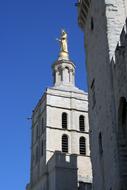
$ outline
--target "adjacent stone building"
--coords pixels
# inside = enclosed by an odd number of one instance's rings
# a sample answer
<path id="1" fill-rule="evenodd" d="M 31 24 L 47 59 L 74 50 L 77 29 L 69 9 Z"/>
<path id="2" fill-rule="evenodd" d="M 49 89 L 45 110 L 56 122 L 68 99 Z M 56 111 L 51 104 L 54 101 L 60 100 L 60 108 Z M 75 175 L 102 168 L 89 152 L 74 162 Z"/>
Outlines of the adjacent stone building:
<path id="1" fill-rule="evenodd" d="M 90 136 L 91 151 L 93 174 L 93 190 L 127 190 L 127 24 L 125 24 L 127 13 L 127 0 L 81 0 L 77 2 L 78 8 L 78 22 L 85 35 L 84 44 L 85 42 L 86 56 L 86 62 L 88 77 L 89 110 Z"/>
<path id="2" fill-rule="evenodd" d="M 52 65 L 53 73 L 54 83 L 53 87 L 47 89 L 38 103 L 33 112 L 32 119 L 32 133 L 31 156 L 31 171 L 30 182 L 27 186 L 26 190 L 78 190 L 82 190 L 84 189 L 91 190 L 92 177 L 92 173 L 90 157 L 89 140 L 89 133 L 88 110 L 88 102 L 87 93 L 79 89 L 75 85 L 75 66 L 73 62 L 69 59 L 67 44 L 67 35 L 65 31 L 62 31 L 61 39 L 57 39 L 61 42 L 61 49 L 58 60 Z"/>

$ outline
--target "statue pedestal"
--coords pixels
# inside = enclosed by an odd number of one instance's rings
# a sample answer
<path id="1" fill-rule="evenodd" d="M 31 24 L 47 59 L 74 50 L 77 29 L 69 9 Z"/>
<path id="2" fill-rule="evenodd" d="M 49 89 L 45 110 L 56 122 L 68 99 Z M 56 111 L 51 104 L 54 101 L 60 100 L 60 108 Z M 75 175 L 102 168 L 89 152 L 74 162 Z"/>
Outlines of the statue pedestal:
<path id="1" fill-rule="evenodd" d="M 59 55 L 59 60 L 66 59 L 64 60 L 69 60 L 69 56 L 68 52 L 65 52 L 61 51 Z"/>

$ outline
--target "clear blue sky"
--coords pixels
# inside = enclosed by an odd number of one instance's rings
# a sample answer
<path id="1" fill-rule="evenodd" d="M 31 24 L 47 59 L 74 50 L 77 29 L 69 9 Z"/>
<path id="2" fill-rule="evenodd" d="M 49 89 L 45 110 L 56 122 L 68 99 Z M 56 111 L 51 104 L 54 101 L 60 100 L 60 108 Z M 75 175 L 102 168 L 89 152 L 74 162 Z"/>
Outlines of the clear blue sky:
<path id="1" fill-rule="evenodd" d="M 85 69 L 83 35 L 77 24 L 77 11 L 75 5 L 76 0 L 19 0 L 0 0 L 0 190 L 24 190 L 26 184 L 29 180 L 30 158 L 30 148 L 31 122 L 26 119 L 31 116 L 32 110 L 43 93 L 46 87 L 52 86 L 52 77 L 51 66 L 57 58 L 59 50 L 59 46 L 55 39 L 59 37 L 61 28 L 65 28 L 68 33 L 69 37 L 68 36 L 70 55 L 71 59 L 75 62 L 77 68 L 76 71 L 76 82 L 77 86 L 85 90 L 87 90 Z"/>

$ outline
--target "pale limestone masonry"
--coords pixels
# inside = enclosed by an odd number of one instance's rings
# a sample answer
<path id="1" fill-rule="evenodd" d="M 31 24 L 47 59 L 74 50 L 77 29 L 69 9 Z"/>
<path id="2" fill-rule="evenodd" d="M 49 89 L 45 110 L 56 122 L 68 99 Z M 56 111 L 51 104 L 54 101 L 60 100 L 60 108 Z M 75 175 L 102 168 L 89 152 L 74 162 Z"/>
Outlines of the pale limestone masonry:
<path id="1" fill-rule="evenodd" d="M 109 52 L 110 60 L 113 56 L 114 58 L 114 52 L 117 44 L 119 40 L 121 31 L 125 21 L 127 13 L 126 15 L 126 7 L 125 0 L 105 0 L 106 11 L 107 29 L 107 36 L 109 47 Z"/>
<path id="2" fill-rule="evenodd" d="M 73 62 L 68 59 L 59 58 L 52 66 L 53 71 L 54 83 L 53 87 L 47 88 L 44 94 L 38 103 L 36 107 L 33 112 L 32 119 L 32 134 L 31 157 L 31 171 L 30 182 L 27 186 L 27 190 L 85 190 L 83 189 L 91 190 L 92 184 L 92 172 L 90 156 L 89 141 L 89 133 L 88 110 L 88 95 L 83 91 L 79 89 L 75 86 L 75 66 Z M 63 135 L 66 135 L 68 139 L 68 151 L 63 153 L 62 152 L 62 139 Z M 67 128 L 62 128 L 62 116 L 63 112 L 67 114 Z M 80 145 L 80 141 L 81 137 L 85 140 L 85 153 L 81 155 L 80 149 L 82 145 Z M 83 131 L 80 130 L 80 115 L 84 118 L 83 126 L 85 127 Z"/>
<path id="3" fill-rule="evenodd" d="M 93 1 L 89 0 L 79 0 L 80 5 L 83 4 L 81 5 L 83 6 L 79 6 L 79 16 L 78 18 L 80 27 L 84 30 L 85 29 L 85 32 L 89 32 L 90 26 L 90 20 L 93 15 L 94 19 L 94 23 L 100 17 L 99 22 L 100 20 L 100 25 L 99 23 L 95 25 L 97 29 L 98 26 L 98 35 L 100 31 L 103 32 L 105 31 L 107 35 L 107 40 L 109 52 L 109 54 L 110 60 L 113 56 L 114 58 L 114 52 L 117 44 L 119 40 L 121 31 L 123 26 L 124 25 L 127 13 L 127 1 L 125 0 L 98 0 L 97 2 L 94 0 Z M 88 30 L 86 29 L 85 28 L 87 28 L 87 23 L 89 23 Z M 98 11 L 99 8 L 99 13 Z M 102 28 L 99 27 L 104 27 Z"/>
<path id="4" fill-rule="evenodd" d="M 79 14 L 78 18 L 79 24 L 85 34 L 86 62 L 88 77 L 89 110 L 90 138 L 91 155 L 93 171 L 93 190 L 127 190 L 127 35 L 126 31 L 127 25 L 124 25 L 127 14 L 127 1 L 123 0 L 81 0 L 78 4 L 78 8 Z M 123 26 L 124 26 L 124 30 L 122 31 Z"/>

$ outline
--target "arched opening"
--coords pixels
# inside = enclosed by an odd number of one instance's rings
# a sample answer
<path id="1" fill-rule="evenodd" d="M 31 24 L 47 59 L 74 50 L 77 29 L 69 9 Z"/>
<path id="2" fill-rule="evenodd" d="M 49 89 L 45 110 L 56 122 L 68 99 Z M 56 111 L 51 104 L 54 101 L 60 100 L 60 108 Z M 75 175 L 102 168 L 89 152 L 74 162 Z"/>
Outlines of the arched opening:
<path id="1" fill-rule="evenodd" d="M 86 155 L 86 141 L 85 137 L 80 137 L 79 147 L 80 145 L 79 149 L 80 147 L 80 154 L 82 155 Z"/>
<path id="2" fill-rule="evenodd" d="M 57 77 L 58 75 L 58 80 L 59 82 L 63 81 L 63 76 L 61 68 L 58 68 L 58 73 Z"/>
<path id="3" fill-rule="evenodd" d="M 64 81 L 65 83 L 69 83 L 70 81 L 70 72 L 68 67 L 65 67 L 63 71 L 64 75 Z"/>
<path id="4" fill-rule="evenodd" d="M 63 129 L 67 129 L 67 113 L 63 112 L 65 113 L 62 113 L 62 127 Z"/>
<path id="5" fill-rule="evenodd" d="M 68 136 L 64 134 L 62 137 L 62 152 L 67 153 L 68 153 Z"/>
<path id="6" fill-rule="evenodd" d="M 86 131 L 85 130 L 85 117 L 82 115 L 80 115 L 79 120 L 79 130 L 82 132 Z"/>
<path id="7" fill-rule="evenodd" d="M 121 190 L 126 190 L 127 186 L 127 102 L 125 98 L 121 96 L 118 110 L 118 149 L 119 165 L 120 182 L 121 184 Z"/>

